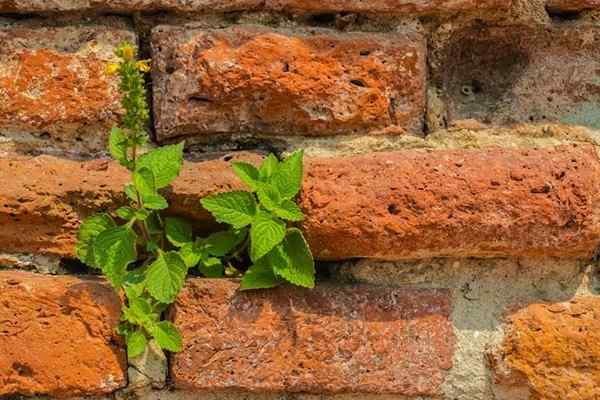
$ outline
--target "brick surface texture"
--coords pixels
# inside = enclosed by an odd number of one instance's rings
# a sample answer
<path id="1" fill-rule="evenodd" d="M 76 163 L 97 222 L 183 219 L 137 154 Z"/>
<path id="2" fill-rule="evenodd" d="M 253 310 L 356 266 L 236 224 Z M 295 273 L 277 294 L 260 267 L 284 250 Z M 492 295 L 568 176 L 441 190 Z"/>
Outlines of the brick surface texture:
<path id="1" fill-rule="evenodd" d="M 172 357 L 171 370 L 176 388 L 197 391 L 237 389 L 266 392 L 356 393 L 394 393 L 408 395 L 436 395 L 452 362 L 454 338 L 449 319 L 450 307 L 448 293 L 442 290 L 397 289 L 365 286 L 339 286 L 324 285 L 311 291 L 287 288 L 253 293 L 240 293 L 237 281 L 196 279 L 190 281 L 174 307 L 173 319 L 184 335 L 184 351 Z"/>
<path id="2" fill-rule="evenodd" d="M 387 259 L 408 259 L 447 256 L 455 257 L 526 256 L 590 257 L 596 248 L 600 228 L 597 224 L 597 204 L 600 185 L 600 165 L 593 146 L 561 146 L 554 148 L 525 150 L 513 149 L 414 151 L 383 153 L 336 159 L 311 160 L 307 171 L 302 200 L 307 217 L 303 225 L 314 254 L 323 259 L 342 259 L 356 257 L 369 257 Z"/>
<path id="3" fill-rule="evenodd" d="M 126 385 L 126 355 L 114 330 L 119 319 L 120 302 L 110 286 L 97 279 L 84 279 L 72 277 L 53 277 L 14 271 L 0 271 L 0 396 L 23 395 L 48 395 L 58 397 L 69 397 L 81 395 L 99 395 L 111 392 Z"/>
<path id="4" fill-rule="evenodd" d="M 600 9 L 600 0 L 548 0 L 547 5 L 548 9 L 552 11 L 574 12 L 588 10 L 593 10 Z"/>
<path id="5" fill-rule="evenodd" d="M 120 98 L 117 89 L 117 78 L 105 75 L 106 60 L 112 58 L 115 47 L 124 39 L 135 43 L 135 34 L 119 19 L 100 19 L 93 23 L 44 25 L 35 21 L 16 22 L 0 26 L 0 133 L 21 143 L 38 139 L 42 148 L 48 139 L 57 146 L 68 150 L 81 145 L 98 150 L 105 148 L 107 133 L 112 125 L 116 123 L 121 115 Z"/>
<path id="6" fill-rule="evenodd" d="M 594 399 L 600 397 L 600 365 L 598 361 L 600 357 L 600 328 L 600 297 L 578 297 L 568 302 L 548 304 L 531 304 L 511 314 L 509 331 L 499 352 L 503 365 L 497 367 L 496 384 L 529 388 L 531 392 L 531 399 L 568 400 Z"/>
<path id="7" fill-rule="evenodd" d="M 597 78 L 600 67 L 600 59 L 597 55 L 600 44 L 600 29 L 596 24 L 546 28 L 541 31 L 532 26 L 520 26 L 465 29 L 454 33 L 448 45 L 444 48 L 439 70 L 434 70 L 434 75 L 439 76 L 447 99 L 448 120 L 476 119 L 486 123 L 511 125 L 515 123 L 532 122 L 537 123 L 558 122 L 588 126 L 598 129 L 600 125 L 597 116 L 600 111 L 600 83 Z"/>
<path id="8" fill-rule="evenodd" d="M 153 43 L 158 71 L 155 75 L 155 107 L 157 118 L 157 135 L 159 139 L 190 134 L 201 135 L 247 133 L 257 134 L 322 136 L 326 135 L 418 132 L 422 130 L 425 92 L 425 40 L 422 35 L 411 31 L 388 34 L 358 33 L 339 34 L 329 30 L 294 31 L 274 30 L 253 26 L 244 26 L 218 30 L 200 30 L 188 31 L 177 28 L 159 27 L 154 30 Z"/>

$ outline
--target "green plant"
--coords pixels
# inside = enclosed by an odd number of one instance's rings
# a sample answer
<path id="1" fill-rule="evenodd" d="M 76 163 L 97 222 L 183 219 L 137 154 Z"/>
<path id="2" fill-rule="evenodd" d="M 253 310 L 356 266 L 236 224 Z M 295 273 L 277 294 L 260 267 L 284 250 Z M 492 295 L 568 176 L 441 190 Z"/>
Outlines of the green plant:
<path id="1" fill-rule="evenodd" d="M 77 255 L 85 264 L 99 269 L 117 291 L 126 294 L 118 332 L 126 338 L 129 357 L 134 357 L 143 353 L 149 338 L 153 338 L 162 349 L 178 352 L 181 348 L 181 337 L 172 322 L 161 320 L 161 315 L 168 305 L 173 302 L 183 284 L 187 271 L 186 262 L 178 252 L 169 250 L 166 241 L 179 224 L 177 219 L 162 219 L 159 211 L 168 208 L 167 200 L 159 193 L 159 189 L 166 187 L 178 176 L 183 162 L 183 143 L 153 149 L 142 154 L 141 150 L 148 140 L 146 129 L 149 117 L 143 74 L 149 70 L 147 61 L 136 61 L 136 49 L 128 43 L 122 43 L 115 52 L 122 62 L 108 65 L 107 72 L 119 74 L 124 112 L 122 127 L 113 127 L 109 140 L 110 154 L 122 165 L 131 171 L 132 183 L 126 185 L 124 189 L 129 204 L 116 210 L 117 220 L 122 220 L 120 224 L 108 213 L 97 214 L 85 220 L 81 226 L 78 235 Z"/>
<path id="2" fill-rule="evenodd" d="M 241 274 L 231 263 L 247 252 L 253 263 L 242 278 L 241 289 L 273 288 L 285 280 L 303 287 L 314 287 L 314 261 L 301 231 L 290 224 L 303 219 L 303 214 L 294 201 L 301 187 L 303 172 L 303 154 L 301 150 L 280 162 L 271 153 L 257 170 L 252 164 L 237 162 L 233 167 L 237 175 L 251 188 L 251 192 L 237 191 L 207 197 L 201 202 L 219 221 L 231 225 L 231 229 L 202 238 L 194 238 L 192 226 L 183 219 L 172 217 L 163 218 L 159 212 L 168 208 L 168 201 L 159 191 L 166 187 L 179 175 L 183 162 L 183 143 L 147 150 L 148 135 L 145 129 L 149 119 L 143 73 L 149 70 L 148 61 L 136 61 L 136 49 L 125 42 L 115 51 L 121 62 L 108 65 L 107 72 L 119 74 L 124 112 L 122 127 L 112 127 L 108 145 L 112 157 L 131 172 L 131 182 L 123 188 L 129 204 L 116 209 L 115 216 L 105 213 L 93 215 L 81 224 L 78 234 L 77 254 L 81 261 L 94 268 L 98 268 L 119 294 L 125 294 L 118 333 L 125 337 L 129 357 L 135 357 L 143 353 L 151 338 L 163 349 L 173 352 L 181 351 L 182 339 L 175 325 L 162 318 L 165 310 L 177 298 L 190 268 L 197 268 L 206 278 Z"/>
<path id="3" fill-rule="evenodd" d="M 208 196 L 201 200 L 202 205 L 220 222 L 231 226 L 230 235 L 234 236 L 240 244 L 234 254 L 239 254 L 247 249 L 252 264 L 243 276 L 241 284 L 242 289 L 274 288 L 285 280 L 296 285 L 310 288 L 314 287 L 315 270 L 313 257 L 301 231 L 292 225 L 305 217 L 294 200 L 301 188 L 303 176 L 303 151 L 297 151 L 281 162 L 271 153 L 259 168 L 244 162 L 234 162 L 233 168 L 238 177 L 249 187 L 251 191 L 235 191 Z"/>

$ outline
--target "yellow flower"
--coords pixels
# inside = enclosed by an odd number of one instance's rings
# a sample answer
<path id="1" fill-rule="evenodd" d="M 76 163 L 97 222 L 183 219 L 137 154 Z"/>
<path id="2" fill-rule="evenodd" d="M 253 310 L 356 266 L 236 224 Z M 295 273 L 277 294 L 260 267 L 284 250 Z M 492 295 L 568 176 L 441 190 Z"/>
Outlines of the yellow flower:
<path id="1" fill-rule="evenodd" d="M 150 65 L 150 60 L 139 60 L 136 65 L 139 71 L 144 72 L 149 72 L 151 68 Z"/>
<path id="2" fill-rule="evenodd" d="M 134 48 L 129 45 L 125 45 L 122 49 L 123 58 L 126 60 L 131 60 L 134 58 L 135 54 Z"/>
<path id="3" fill-rule="evenodd" d="M 106 73 L 109 75 L 113 75 L 119 71 L 120 65 L 116 63 L 108 63 L 106 67 Z"/>

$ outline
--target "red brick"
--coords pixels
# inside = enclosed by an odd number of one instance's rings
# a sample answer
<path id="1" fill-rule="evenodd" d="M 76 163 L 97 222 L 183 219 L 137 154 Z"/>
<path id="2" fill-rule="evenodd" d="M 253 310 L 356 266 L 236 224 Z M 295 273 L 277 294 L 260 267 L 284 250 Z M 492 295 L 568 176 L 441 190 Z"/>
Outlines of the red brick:
<path id="1" fill-rule="evenodd" d="M 59 2 L 46 0 L 0 0 L 0 12 L 13 13 L 52 12 L 77 11 L 96 11 L 129 12 L 143 11 L 148 12 L 162 11 L 183 12 L 198 12 L 252 10 L 258 8 L 263 0 L 63 0 Z"/>
<path id="2" fill-rule="evenodd" d="M 426 49 L 425 39 L 421 34 L 411 31 L 384 34 L 368 33 L 339 33 L 329 30 L 276 30 L 254 26 L 238 26 L 225 29 L 189 30 L 175 27 L 158 27 L 153 31 L 152 44 L 157 70 L 154 76 L 154 88 L 157 135 L 160 140 L 183 135 L 195 135 L 205 138 L 215 134 L 294 135 L 320 136 L 329 135 L 422 132 L 425 93 Z"/>
<path id="3" fill-rule="evenodd" d="M 519 389 L 530 393 L 529 400 L 591 400 L 600 398 L 600 365 L 600 353 L 600 297 L 578 297 L 568 302 L 548 304 L 530 304 L 520 309 L 510 316 L 507 334 L 500 348 L 492 357 L 495 374 L 494 378 L 497 391 L 514 391 Z"/>
<path id="4" fill-rule="evenodd" d="M 266 4 L 267 8 L 284 11 L 322 13 L 331 12 L 349 12 L 372 13 L 401 14 L 429 14 L 463 12 L 483 10 L 488 10 L 508 9 L 512 3 L 512 0 L 372 0 L 368 1 L 358 0 L 266 0 Z"/>
<path id="5" fill-rule="evenodd" d="M 388 393 L 431 396 L 438 394 L 452 361 L 455 339 L 449 318 L 450 304 L 448 291 L 379 287 L 358 285 L 346 286 L 322 285 L 313 290 L 286 288 L 251 293 L 238 291 L 239 283 L 235 281 L 194 279 L 189 281 L 172 310 L 173 320 L 183 332 L 184 350 L 171 358 L 171 374 L 176 389 L 211 392 L 234 389 L 254 392 L 363 393 Z"/>
<path id="6" fill-rule="evenodd" d="M 0 181 L 4 185 L 0 196 L 0 251 L 12 253 L 36 253 L 73 256 L 78 226 L 82 219 L 98 211 L 115 209 L 126 201 L 122 187 L 131 180 L 129 172 L 114 162 L 99 160 L 87 162 L 74 161 L 47 156 L 32 157 L 14 156 L 0 159 Z M 186 163 L 180 177 L 175 181 L 167 195 L 171 203 L 171 212 L 184 215 L 199 222 L 199 226 L 214 225 L 207 212 L 202 209 L 199 202 L 200 198 L 210 193 L 244 188 L 241 183 L 234 175 L 228 162 L 221 159 L 203 162 Z M 259 156 L 242 153 L 231 159 L 243 158 L 256 161 Z"/>
<path id="7" fill-rule="evenodd" d="M 107 394 L 126 385 L 126 355 L 114 331 L 119 321 L 120 302 L 110 286 L 99 280 L 70 277 L 54 277 L 14 271 L 0 271 L 0 396 L 23 395 L 47 395 L 55 397 L 63 397 Z"/>
<path id="8" fill-rule="evenodd" d="M 465 119 L 476 119 L 489 124 L 506 125 L 524 122 L 544 123 L 556 122 L 600 128 L 600 123 L 597 116 L 600 111 L 600 58 L 597 54 L 600 47 L 600 27 L 589 24 L 580 24 L 551 27 L 518 26 L 500 27 L 472 27 L 452 32 L 448 41 L 436 46 L 432 74 L 435 82 L 442 90 L 446 103 L 449 122 Z"/>
<path id="9" fill-rule="evenodd" d="M 99 19 L 92 24 L 66 25 L 54 25 L 37 21 L 17 22 L 4 25 L 0 28 L 0 119 L 0 133 L 16 142 L 17 147 L 23 147 L 27 150 L 50 147 L 57 147 L 75 152 L 78 148 L 101 150 L 105 148 L 107 133 L 112 125 L 118 120 L 121 113 L 116 77 L 108 77 L 105 72 L 106 60 L 112 58 L 115 47 L 124 40 L 135 42 L 135 34 L 119 19 Z"/>
<path id="10" fill-rule="evenodd" d="M 547 0 L 547 8 L 552 12 L 577 12 L 586 10 L 591 9 L 600 9 L 600 0 Z"/>
<path id="11" fill-rule="evenodd" d="M 552 148 L 532 149 L 490 148 L 486 149 L 425 151 L 413 150 L 389 153 L 380 153 L 336 159 L 315 159 L 308 162 L 301 203 L 307 216 L 303 225 L 314 254 L 321 259 L 341 259 L 359 257 L 390 259 L 410 259 L 436 257 L 546 256 L 589 258 L 597 247 L 600 233 L 598 201 L 600 192 L 600 164 L 593 145 L 565 145 Z"/>

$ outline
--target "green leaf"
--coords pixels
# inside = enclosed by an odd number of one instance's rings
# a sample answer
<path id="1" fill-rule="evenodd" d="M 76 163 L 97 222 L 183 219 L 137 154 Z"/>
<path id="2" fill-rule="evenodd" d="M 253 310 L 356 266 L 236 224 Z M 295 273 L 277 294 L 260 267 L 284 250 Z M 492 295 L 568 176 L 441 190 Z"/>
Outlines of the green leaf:
<path id="1" fill-rule="evenodd" d="M 93 244 L 97 236 L 104 231 L 108 229 L 117 226 L 113 220 L 108 214 L 103 213 L 101 214 L 97 214 L 86 219 L 81 225 L 78 232 L 78 241 L 76 251 L 77 255 L 82 262 L 89 266 L 94 267 L 98 266 L 95 261 L 94 248 Z"/>
<path id="2" fill-rule="evenodd" d="M 113 127 L 110 134 L 109 141 L 109 149 L 112 157 L 116 160 L 122 165 L 129 168 L 130 164 L 127 155 L 127 138 L 122 129 L 117 127 Z"/>
<path id="3" fill-rule="evenodd" d="M 179 253 L 185 264 L 187 268 L 191 268 L 197 265 L 200 261 L 203 255 L 203 253 L 193 241 L 188 243 L 184 243 L 179 252 Z"/>
<path id="4" fill-rule="evenodd" d="M 269 211 L 273 211 L 278 208 L 282 200 L 281 196 L 277 190 L 273 187 L 268 184 L 262 183 L 257 190 L 257 194 L 260 204 Z"/>
<path id="5" fill-rule="evenodd" d="M 127 338 L 127 354 L 129 359 L 134 358 L 143 354 L 146 348 L 147 344 L 147 339 L 143 332 L 138 330 L 131 333 Z"/>
<path id="6" fill-rule="evenodd" d="M 150 168 L 144 167 L 135 169 L 137 170 L 133 172 L 133 181 L 135 188 L 140 194 L 141 196 L 155 194 L 156 192 L 155 176 L 153 172 Z"/>
<path id="7" fill-rule="evenodd" d="M 125 193 L 129 199 L 135 202 L 137 202 L 137 192 L 133 184 L 127 184 L 126 186 L 125 184 L 124 191 Z"/>
<path id="8" fill-rule="evenodd" d="M 128 271 L 125 276 L 123 280 L 123 285 L 126 295 L 129 300 L 132 300 L 141 296 L 145 288 L 145 268 L 139 268 L 132 271 Z"/>
<path id="9" fill-rule="evenodd" d="M 301 221 L 304 219 L 304 215 L 302 211 L 294 201 L 290 200 L 285 200 L 281 205 L 272 211 L 279 217 L 286 220 L 293 221 Z"/>
<path id="10" fill-rule="evenodd" d="M 210 257 L 201 261 L 199 268 L 200 272 L 207 278 L 221 278 L 224 274 L 224 267 L 221 262 L 219 258 Z"/>
<path id="11" fill-rule="evenodd" d="M 148 330 L 153 326 L 159 315 L 153 311 L 152 307 L 148 301 L 141 297 L 136 297 L 138 298 L 129 299 L 128 306 L 123 307 L 122 319 L 134 325 L 141 326 Z"/>
<path id="12" fill-rule="evenodd" d="M 120 218 L 124 220 L 128 221 L 135 217 L 135 210 L 128 206 L 124 206 L 119 208 L 116 210 L 116 215 Z"/>
<path id="13" fill-rule="evenodd" d="M 272 267 L 275 273 L 279 276 L 296 285 L 309 288 L 313 288 L 315 284 L 315 269 L 313 257 L 307 244 L 300 230 L 296 228 L 290 228 L 282 245 L 282 250 L 286 257 L 282 257 L 287 260 L 287 264 L 281 261 L 281 257 L 270 258 L 269 261 L 273 261 Z"/>
<path id="14" fill-rule="evenodd" d="M 153 210 L 162 210 L 168 208 L 168 202 L 164 197 L 159 194 L 149 194 L 147 195 L 143 195 L 142 198 L 143 206 L 148 209 Z"/>
<path id="15" fill-rule="evenodd" d="M 251 260 L 255 262 L 272 250 L 276 246 L 281 243 L 285 236 L 286 230 L 285 224 L 280 220 L 272 216 L 267 212 L 263 211 L 259 211 L 251 226 L 250 233 L 251 242 L 250 251 Z"/>
<path id="16" fill-rule="evenodd" d="M 254 191 L 257 189 L 257 185 L 259 182 L 259 172 L 257 168 L 253 165 L 245 162 L 233 162 L 233 169 L 237 176 L 247 185 Z"/>
<path id="17" fill-rule="evenodd" d="M 96 264 L 101 268 L 105 276 L 115 288 L 119 288 L 126 274 L 128 264 L 136 260 L 137 256 L 135 244 L 136 242 L 136 235 L 128 226 L 120 226 L 107 229 L 99 234 L 94 242 L 94 251 Z"/>
<path id="18" fill-rule="evenodd" d="M 147 153 L 140 156 L 137 162 L 137 169 L 148 168 L 153 172 L 155 179 L 155 186 L 158 189 L 168 186 L 179 174 L 183 163 L 183 154 L 184 142 L 174 145 L 170 145 L 164 146 L 154 149 Z"/>
<path id="19" fill-rule="evenodd" d="M 173 352 L 178 352 L 182 350 L 182 339 L 180 334 L 174 324 L 168 321 L 161 321 L 155 325 L 151 331 L 151 333 L 159 346 L 163 349 Z"/>
<path id="20" fill-rule="evenodd" d="M 218 257 L 223 257 L 238 246 L 245 238 L 247 234 L 247 228 L 237 232 L 231 230 L 218 232 L 210 235 L 205 241 L 207 252 L 212 255 Z"/>
<path id="21" fill-rule="evenodd" d="M 258 263 L 251 266 L 244 275 L 241 281 L 240 290 L 262 289 L 277 287 L 281 282 L 279 278 L 274 273 L 270 266 L 262 263 Z"/>
<path id="22" fill-rule="evenodd" d="M 273 174 L 278 168 L 279 162 L 275 155 L 271 153 L 267 157 L 260 166 L 259 171 L 259 179 L 264 182 L 268 182 Z"/>
<path id="23" fill-rule="evenodd" d="M 165 230 L 167 239 L 174 245 L 178 247 L 182 247 L 185 243 L 192 242 L 193 238 L 193 234 L 191 225 L 187 222 L 179 218 L 172 217 L 168 217 L 165 221 Z"/>
<path id="24" fill-rule="evenodd" d="M 271 181 L 281 195 L 283 199 L 290 200 L 294 198 L 299 192 L 301 190 L 303 178 L 303 150 L 298 150 L 291 155 L 279 164 L 279 168 L 274 173 Z"/>
<path id="25" fill-rule="evenodd" d="M 215 217 L 218 222 L 225 223 L 231 225 L 236 229 L 240 229 L 252 223 L 256 212 L 256 202 L 253 194 L 249 192 L 239 191 L 234 191 L 205 197 L 201 201 L 203 207 L 211 213 Z"/>
<path id="26" fill-rule="evenodd" d="M 149 267 L 146 276 L 146 287 L 149 293 L 157 300 L 163 303 L 172 303 L 177 296 L 183 285 L 187 271 L 187 268 L 183 259 L 177 252 L 172 251 L 165 253 L 161 252 L 158 257 Z"/>

